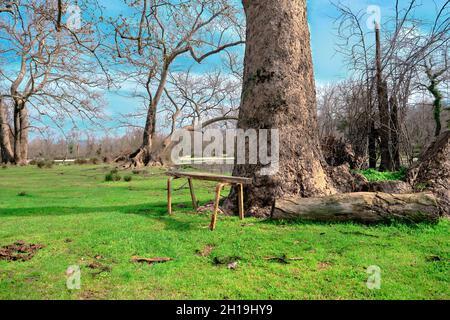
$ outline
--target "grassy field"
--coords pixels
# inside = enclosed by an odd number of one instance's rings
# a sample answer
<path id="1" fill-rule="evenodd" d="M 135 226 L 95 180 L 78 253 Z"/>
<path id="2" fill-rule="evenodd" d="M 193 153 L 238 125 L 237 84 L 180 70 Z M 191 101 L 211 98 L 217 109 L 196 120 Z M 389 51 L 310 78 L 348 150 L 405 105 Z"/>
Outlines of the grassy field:
<path id="1" fill-rule="evenodd" d="M 105 176 L 110 169 L 103 166 L 55 166 L 49 169 L 30 167 L 0 169 L 0 247 L 22 240 L 27 242 L 46 245 L 31 260 L 24 262 L 0 261 L 0 299 L 266 299 L 450 299 L 450 221 L 442 220 L 439 224 L 411 226 L 401 225 L 371 227 L 349 224 L 280 223 L 248 219 L 243 223 L 233 217 L 221 217 L 216 232 L 208 231 L 209 215 L 196 215 L 190 208 L 189 189 L 183 188 L 174 194 L 174 217 L 166 216 L 166 180 L 161 169 L 149 169 L 147 175 L 133 175 L 133 181 L 105 182 Z M 66 288 L 66 269 L 71 265 L 79 265 L 81 269 L 81 289 L 72 291 Z M 381 290 L 369 290 L 366 285 L 368 275 L 365 270 L 372 265 L 378 265 L 382 271 Z M 172 262 L 150 265 L 131 262 L 132 256 L 174 258 Z M 198 198 L 204 203 L 213 199 L 213 187 L 204 183 L 196 183 Z M 228 269 L 226 265 L 214 265 L 215 258 L 222 259 L 231 256 L 241 257 L 235 270 Z M 286 264 L 265 260 L 266 256 L 283 256 L 303 258 Z M 210 255 L 203 257 L 195 253 L 209 245 L 214 247 Z M 183 186 L 183 181 L 175 181 L 175 188 Z"/>

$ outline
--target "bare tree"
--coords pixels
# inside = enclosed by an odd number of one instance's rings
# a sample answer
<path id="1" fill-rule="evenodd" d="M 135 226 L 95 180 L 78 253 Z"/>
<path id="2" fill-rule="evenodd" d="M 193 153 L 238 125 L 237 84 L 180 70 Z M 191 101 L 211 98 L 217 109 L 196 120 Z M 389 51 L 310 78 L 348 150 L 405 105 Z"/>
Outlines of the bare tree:
<path id="1" fill-rule="evenodd" d="M 358 79 L 351 79 L 341 82 L 335 83 L 323 88 L 318 87 L 318 115 L 320 134 L 322 145 L 328 149 L 340 146 L 334 146 L 328 145 L 342 138 L 344 143 L 350 143 L 352 156 L 351 166 L 360 168 L 366 166 L 367 162 L 368 134 L 369 127 L 367 127 L 367 94 L 365 82 Z M 339 150 L 338 154 L 342 154 L 345 150 Z"/>
<path id="2" fill-rule="evenodd" d="M 435 62 L 432 55 L 428 60 L 425 61 L 423 66 L 428 82 L 427 84 L 422 84 L 429 92 L 433 98 L 433 114 L 435 122 L 435 137 L 440 136 L 442 129 L 442 123 L 441 116 L 443 109 L 443 95 L 440 88 L 441 84 L 446 81 L 450 81 L 450 72 L 449 74 L 450 66 L 448 48 L 447 46 L 442 52 L 443 53 L 439 52 L 440 57 L 437 60 L 440 62 Z"/>
<path id="3" fill-rule="evenodd" d="M 239 10 L 233 7 L 231 1 L 221 0 L 189 0 L 184 2 L 159 0 L 144 0 L 139 2 L 133 1 L 126 2 L 133 13 L 126 18 L 122 17 L 112 21 L 115 35 L 115 43 L 118 59 L 126 66 L 128 75 L 137 83 L 141 84 L 144 92 L 147 105 L 146 116 L 142 145 L 140 148 L 126 157 L 126 165 L 138 167 L 146 165 L 155 160 L 151 158 L 152 138 L 156 131 L 156 123 L 159 105 L 164 94 L 168 79 L 177 58 L 184 57 L 199 64 L 208 58 L 244 43 L 242 35 L 240 15 Z"/>
<path id="4" fill-rule="evenodd" d="M 166 90 L 165 88 L 166 97 L 161 110 L 170 116 L 171 120 L 175 120 L 175 124 L 171 121 L 172 133 L 174 128 L 200 123 L 208 120 L 209 123 L 237 119 L 237 110 L 239 106 L 240 97 L 241 83 L 228 75 L 224 74 L 219 70 L 198 74 L 193 73 L 190 68 L 185 72 L 171 73 Z"/>
<path id="5" fill-rule="evenodd" d="M 416 88 L 415 84 L 421 67 L 430 55 L 448 42 L 450 32 L 449 15 L 450 1 L 442 1 L 437 8 L 435 18 L 431 23 L 417 18 L 415 14 L 424 4 L 414 0 L 410 0 L 402 6 L 399 1 L 395 1 L 393 17 L 383 16 L 384 22 L 375 27 L 375 41 L 372 45 L 368 45 L 372 30 L 366 29 L 364 25 L 369 17 L 365 11 L 357 11 L 341 2 L 335 4 L 341 14 L 338 18 L 338 33 L 342 41 L 338 45 L 338 50 L 348 59 L 349 65 L 356 75 L 367 81 L 368 93 L 377 87 L 377 98 L 372 100 L 372 92 L 368 96 L 368 105 L 376 101 L 379 107 L 378 114 L 369 112 L 374 129 L 378 126 L 378 130 L 371 130 L 380 133 L 381 164 L 380 169 L 387 170 L 399 168 L 401 161 L 400 150 L 405 128 L 403 123 L 409 102 Z M 375 139 L 369 134 L 369 154 L 374 152 L 373 147 Z M 372 154 L 369 158 L 373 168 L 375 158 Z M 382 35 L 380 29 L 384 31 Z"/>
<path id="6" fill-rule="evenodd" d="M 26 163 L 28 150 L 28 136 L 31 126 L 30 117 L 37 121 L 45 117 L 49 120 L 58 120 L 61 126 L 68 119 L 74 122 L 77 115 L 85 119 L 94 120 L 100 115 L 101 100 L 97 88 L 105 84 L 105 79 L 98 70 L 98 57 L 94 53 L 99 47 L 97 26 L 93 20 L 80 20 L 79 25 L 55 27 L 56 20 L 59 15 L 60 6 L 55 6 L 55 2 L 50 0 L 34 0 L 25 2 L 18 2 L 13 13 L 0 21 L 0 49 L 3 64 L 7 63 L 8 67 L 0 70 L 0 80 L 4 86 L 8 87 L 8 91 L 1 92 L 2 99 L 8 99 L 12 101 L 13 107 L 13 151 L 15 164 Z M 96 3 L 87 0 L 79 2 L 79 6 L 91 8 Z M 66 10 L 67 4 L 63 3 L 62 9 Z"/>
<path id="7" fill-rule="evenodd" d="M 381 158 L 380 171 L 392 171 L 393 165 L 391 154 L 391 135 L 390 122 L 391 118 L 389 110 L 389 106 L 387 82 L 383 76 L 381 43 L 380 32 L 380 26 L 378 23 L 375 27 L 376 43 L 376 83 L 378 104 L 380 123 L 380 144 Z"/>

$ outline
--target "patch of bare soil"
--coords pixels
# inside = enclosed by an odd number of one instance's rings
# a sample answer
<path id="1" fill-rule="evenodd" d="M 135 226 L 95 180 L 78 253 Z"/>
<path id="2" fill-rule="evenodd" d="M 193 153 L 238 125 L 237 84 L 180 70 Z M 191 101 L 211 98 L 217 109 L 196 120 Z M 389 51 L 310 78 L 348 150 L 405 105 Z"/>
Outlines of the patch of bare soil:
<path id="1" fill-rule="evenodd" d="M 323 261 L 318 263 L 317 268 L 320 270 L 326 270 L 332 267 L 333 265 L 334 264 L 328 261 Z"/>
<path id="2" fill-rule="evenodd" d="M 214 212 L 214 202 L 210 202 L 212 203 L 208 203 L 203 206 L 199 207 L 197 211 L 198 214 L 209 214 L 213 212 Z M 220 214 L 224 214 L 224 212 L 222 208 L 220 206 L 218 212 Z"/>
<path id="3" fill-rule="evenodd" d="M 102 273 L 107 272 L 109 272 L 113 269 L 109 266 L 105 265 L 98 262 L 92 262 L 87 265 L 87 267 L 94 271 L 90 274 L 94 277 Z"/>
<path id="4" fill-rule="evenodd" d="M 213 245 L 206 245 L 202 250 L 198 250 L 196 251 L 196 255 L 203 257 L 206 257 L 210 255 L 211 253 L 215 248 L 215 246 Z"/>
<path id="5" fill-rule="evenodd" d="M 0 248 L 0 260 L 13 261 L 27 261 L 31 259 L 35 255 L 37 251 L 45 247 L 44 245 L 38 244 L 28 244 L 24 241 L 20 240 L 12 244 L 4 246 Z"/>

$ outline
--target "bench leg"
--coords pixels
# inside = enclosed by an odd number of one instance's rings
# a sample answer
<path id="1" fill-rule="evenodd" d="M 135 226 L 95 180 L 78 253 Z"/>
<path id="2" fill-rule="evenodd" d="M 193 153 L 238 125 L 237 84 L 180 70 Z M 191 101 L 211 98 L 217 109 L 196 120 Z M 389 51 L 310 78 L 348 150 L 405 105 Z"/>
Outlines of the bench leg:
<path id="1" fill-rule="evenodd" d="M 168 210 L 168 214 L 171 215 L 172 215 L 172 185 L 173 177 L 169 177 L 167 183 L 167 194 Z"/>
<path id="2" fill-rule="evenodd" d="M 188 179 L 190 191 L 193 207 L 194 210 L 197 211 L 198 211 L 198 203 L 195 194 L 192 179 Z"/>
<path id="3" fill-rule="evenodd" d="M 211 231 L 215 230 L 217 221 L 217 217 L 219 208 L 219 204 L 220 200 L 221 192 L 224 186 L 224 184 L 218 184 L 216 188 L 216 193 L 214 207 L 214 213 L 213 213 L 210 225 L 210 229 Z"/>
<path id="4" fill-rule="evenodd" d="M 245 215 L 244 206 L 244 197 L 243 184 L 239 184 L 238 186 L 239 190 L 238 192 L 239 210 L 239 215 L 241 220 L 244 220 Z"/>

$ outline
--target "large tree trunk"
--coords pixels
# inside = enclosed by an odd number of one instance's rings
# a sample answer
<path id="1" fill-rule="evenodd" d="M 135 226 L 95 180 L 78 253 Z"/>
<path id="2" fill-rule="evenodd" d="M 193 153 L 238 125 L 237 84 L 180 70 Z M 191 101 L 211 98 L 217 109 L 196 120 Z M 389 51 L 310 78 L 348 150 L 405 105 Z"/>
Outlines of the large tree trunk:
<path id="1" fill-rule="evenodd" d="M 380 123 L 380 144 L 381 158 L 380 171 L 392 171 L 393 168 L 390 147 L 391 142 L 390 137 L 390 122 L 389 105 L 387 87 L 387 83 L 383 80 L 382 69 L 381 44 L 380 33 L 380 28 L 378 24 L 376 27 L 376 64 L 377 91 L 379 111 Z"/>
<path id="2" fill-rule="evenodd" d="M 398 195 L 383 193 L 348 193 L 320 198 L 283 200 L 277 201 L 273 209 L 272 216 L 273 219 L 295 219 L 324 222 L 344 222 L 351 221 L 368 224 L 383 223 L 388 223 L 394 220 L 396 221 L 417 223 L 422 222 L 437 222 L 440 216 L 440 211 L 436 197 L 430 193 L 403 194 Z"/>
<path id="3" fill-rule="evenodd" d="M 278 129 L 280 143 L 279 170 L 275 175 L 267 176 L 259 174 L 263 165 L 236 165 L 233 175 L 253 178 L 253 185 L 246 189 L 246 206 L 252 215 L 268 215 L 277 197 L 298 195 L 303 197 L 322 196 L 335 193 L 335 189 L 325 170 L 325 162 L 321 152 L 318 134 L 315 87 L 306 8 L 306 0 L 280 0 L 276 1 L 256 0 L 243 0 L 247 21 L 247 29 L 243 91 L 238 124 L 239 129 Z M 236 201 L 236 190 L 232 190 L 226 206 L 234 208 Z"/>
<path id="4" fill-rule="evenodd" d="M 10 133 L 6 112 L 5 106 L 3 105 L 3 101 L 0 96 L 0 154 L 1 158 L 0 159 L 2 163 L 13 163 L 14 159 L 13 150 L 11 146 Z"/>
<path id="5" fill-rule="evenodd" d="M 152 140 L 155 135 L 156 127 L 156 116 L 157 106 L 154 100 L 149 106 L 146 119 L 146 123 L 144 128 L 143 139 L 142 145 L 138 149 L 132 153 L 128 155 L 118 157 L 114 162 L 122 162 L 123 167 L 128 168 L 140 168 L 145 166 L 154 165 L 161 165 L 162 163 L 160 159 L 156 159 L 152 153 Z"/>

